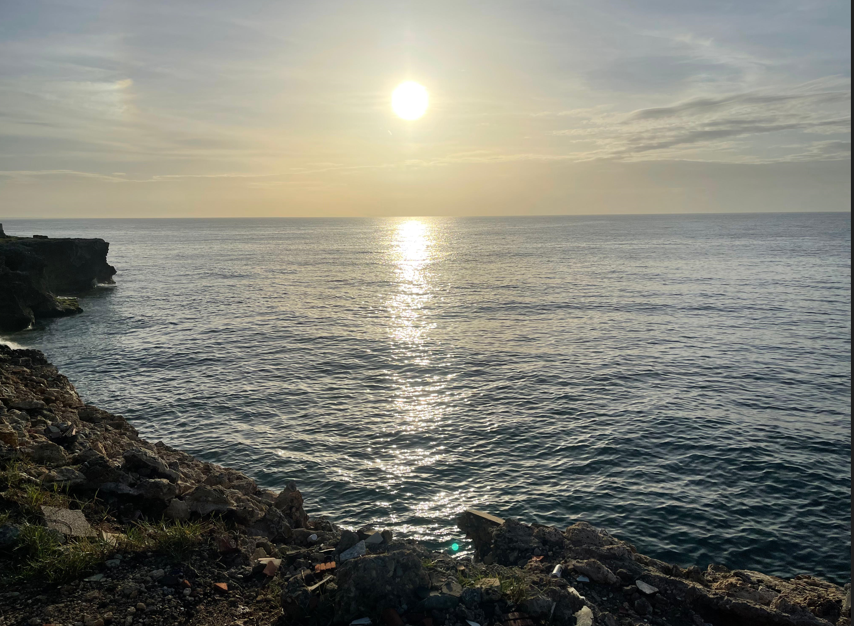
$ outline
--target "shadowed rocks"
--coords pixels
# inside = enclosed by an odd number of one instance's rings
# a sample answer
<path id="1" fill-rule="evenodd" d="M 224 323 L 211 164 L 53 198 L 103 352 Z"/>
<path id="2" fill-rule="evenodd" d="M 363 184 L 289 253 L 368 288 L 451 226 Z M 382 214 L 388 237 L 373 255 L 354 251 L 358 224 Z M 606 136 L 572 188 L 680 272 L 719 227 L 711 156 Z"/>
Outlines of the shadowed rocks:
<path id="1" fill-rule="evenodd" d="M 39 319 L 64 316 L 82 312 L 76 299 L 68 296 L 84 293 L 98 284 L 112 283 L 116 270 L 106 262 L 109 244 L 101 239 L 63 239 L 10 237 L 3 232 L 0 224 L 0 331 L 12 331 L 25 329 Z"/>

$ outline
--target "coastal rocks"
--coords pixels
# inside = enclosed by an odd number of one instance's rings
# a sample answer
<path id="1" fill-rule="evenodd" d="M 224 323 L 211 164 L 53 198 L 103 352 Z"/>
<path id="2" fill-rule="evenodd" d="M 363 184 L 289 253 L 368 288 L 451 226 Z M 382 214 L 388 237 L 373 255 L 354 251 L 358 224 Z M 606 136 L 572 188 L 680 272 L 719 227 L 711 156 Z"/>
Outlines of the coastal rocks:
<path id="1" fill-rule="evenodd" d="M 0 242 L 0 331 L 13 331 L 27 328 L 38 319 L 68 315 L 82 312 L 75 298 L 57 298 L 55 294 L 75 294 L 84 292 L 99 283 L 111 283 L 116 270 L 106 263 L 109 244 L 99 239 L 50 239 L 44 238 L 26 239 L 6 236 Z"/>
<path id="2" fill-rule="evenodd" d="M 265 537 L 273 541 L 282 542 L 286 542 L 290 540 L 293 534 L 292 529 L 286 518 L 279 510 L 270 505 L 266 510 L 261 518 L 251 524 L 247 528 L 247 532 L 253 535 Z"/>
<path id="3" fill-rule="evenodd" d="M 458 526 L 474 544 L 475 552 L 475 556 L 482 561 L 491 551 L 493 532 L 499 527 L 504 524 L 504 520 L 484 512 L 473 509 L 467 509 L 459 515 L 456 521 Z"/>
<path id="4" fill-rule="evenodd" d="M 164 513 L 167 518 L 179 521 L 189 520 L 191 512 L 186 502 L 176 499 L 171 500 Z"/>
<path id="5" fill-rule="evenodd" d="M 336 620 L 347 623 L 365 615 L 381 613 L 385 608 L 391 608 L 402 614 L 406 608 L 415 606 L 419 600 L 417 589 L 429 588 L 430 580 L 418 555 L 412 552 L 402 550 L 385 555 L 369 556 L 345 562 L 340 568 L 337 581 L 338 591 L 335 615 Z"/>
<path id="6" fill-rule="evenodd" d="M 127 471 L 134 471 L 143 477 L 160 478 L 166 479 L 174 483 L 178 481 L 179 475 L 178 473 L 168 468 L 164 462 L 155 454 L 144 449 L 138 448 L 134 448 L 123 453 L 124 463 L 124 469 Z"/>
<path id="7" fill-rule="evenodd" d="M 201 484 L 183 498 L 191 512 L 201 516 L 206 516 L 213 513 L 223 513 L 227 512 L 232 504 L 222 487 L 211 487 Z"/>
<path id="8" fill-rule="evenodd" d="M 302 495 L 297 488 L 296 483 L 290 482 L 280 493 L 276 498 L 273 504 L 289 520 L 291 528 L 306 528 L 308 524 L 308 517 L 303 508 L 303 499 Z"/>
<path id="9" fill-rule="evenodd" d="M 23 451 L 24 456 L 34 463 L 49 466 L 66 464 L 68 460 L 68 456 L 65 450 L 57 444 L 46 441 L 37 444 Z"/>

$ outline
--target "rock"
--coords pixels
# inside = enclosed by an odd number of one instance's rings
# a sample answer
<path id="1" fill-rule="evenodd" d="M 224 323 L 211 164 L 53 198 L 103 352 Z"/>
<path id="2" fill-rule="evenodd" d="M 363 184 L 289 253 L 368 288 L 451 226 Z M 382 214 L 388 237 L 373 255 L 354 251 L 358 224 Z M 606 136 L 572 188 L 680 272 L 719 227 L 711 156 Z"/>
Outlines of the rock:
<path id="1" fill-rule="evenodd" d="M 613 572 L 600 562 L 592 559 L 588 560 L 574 562 L 572 565 L 576 572 L 589 577 L 592 580 L 600 584 L 615 585 L 619 583 L 619 578 Z"/>
<path id="2" fill-rule="evenodd" d="M 384 529 L 381 534 L 386 544 L 391 544 L 393 539 L 393 531 L 389 529 Z"/>
<path id="3" fill-rule="evenodd" d="M 593 626 L 594 622 L 594 615 L 592 611 L 589 607 L 583 606 L 575 615 L 575 622 L 576 626 Z"/>
<path id="4" fill-rule="evenodd" d="M 0 331 L 12 331 L 23 330 L 39 319 L 61 316 L 79 312 L 79 307 L 73 306 L 65 299 L 56 298 L 54 293 L 80 293 L 86 291 L 99 282 L 111 282 L 116 270 L 105 262 L 109 245 L 101 239 L 47 239 L 37 238 L 27 239 L 14 237 L 0 240 L 0 292 L 3 296 L 0 300 Z"/>
<path id="5" fill-rule="evenodd" d="M 549 598 L 541 597 L 537 597 L 533 598 L 529 598 L 522 602 L 520 607 L 524 612 L 533 617 L 540 619 L 548 619 L 552 614 L 553 609 L 555 606 L 555 602 Z"/>
<path id="6" fill-rule="evenodd" d="M 359 536 L 354 532 L 346 529 L 342 531 L 341 536 L 336 548 L 337 552 L 344 552 L 354 546 L 359 542 Z"/>
<path id="7" fill-rule="evenodd" d="M 166 464 L 156 455 L 153 453 L 141 448 L 134 448 L 123 453 L 124 463 L 124 469 L 127 471 L 133 471 L 145 477 L 166 479 L 171 482 L 177 482 L 179 476 L 178 473 L 168 468 Z"/>
<path id="8" fill-rule="evenodd" d="M 247 533 L 251 535 L 262 536 L 276 542 L 288 542 L 292 537 L 292 530 L 285 517 L 279 510 L 270 505 L 266 510 L 262 518 L 247 526 Z"/>
<path id="9" fill-rule="evenodd" d="M 16 432 L 10 427 L 4 424 L 0 424 L 0 441 L 6 445 L 13 448 L 18 448 L 18 437 Z"/>
<path id="10" fill-rule="evenodd" d="M 199 485 L 191 492 L 184 497 L 184 501 L 191 512 L 203 516 L 213 513 L 225 513 L 232 504 L 222 487 L 211 487 L 204 485 Z"/>
<path id="11" fill-rule="evenodd" d="M 286 487 L 276 498 L 273 505 L 289 520 L 289 524 L 291 528 L 307 528 L 309 522 L 308 517 L 303 508 L 303 499 L 302 495 L 297 488 L 296 483 L 290 482 Z"/>
<path id="12" fill-rule="evenodd" d="M 24 455 L 29 458 L 32 462 L 42 465 L 61 465 L 67 463 L 68 459 L 68 455 L 63 448 L 56 444 L 44 441 L 24 451 Z"/>
<path id="13" fill-rule="evenodd" d="M 365 541 L 361 541 L 356 544 L 339 555 L 339 559 L 342 563 L 349 560 L 364 556 L 367 551 Z"/>
<path id="14" fill-rule="evenodd" d="M 842 616 L 849 617 L 851 616 L 851 590 L 849 584 L 845 598 L 842 605 Z"/>
<path id="15" fill-rule="evenodd" d="M 649 601 L 644 598 L 640 598 L 634 602 L 633 608 L 638 614 L 642 616 L 651 615 L 653 611 L 653 608 Z"/>
<path id="16" fill-rule="evenodd" d="M 466 535 L 473 542 L 475 550 L 475 556 L 479 559 L 483 560 L 492 550 L 492 539 L 494 530 L 504 524 L 504 520 L 484 512 L 473 509 L 468 509 L 460 514 L 457 519 L 457 525 Z"/>
<path id="17" fill-rule="evenodd" d="M 384 541 L 383 537 L 382 537 L 381 533 L 375 532 L 369 536 L 365 541 L 367 546 L 377 546 L 381 545 Z"/>
<path id="18" fill-rule="evenodd" d="M 483 595 L 481 589 L 476 587 L 465 587 L 460 595 L 460 599 L 464 606 L 471 609 L 477 606 L 481 603 Z"/>
<path id="19" fill-rule="evenodd" d="M 459 596 L 455 596 L 439 592 L 432 592 L 423 602 L 422 606 L 426 610 L 449 610 L 454 608 L 459 604 L 460 600 Z"/>
<path id="20" fill-rule="evenodd" d="M 178 490 L 177 486 L 166 479 L 160 478 L 153 479 L 141 478 L 136 485 L 136 489 L 143 498 L 166 502 L 170 502 L 177 496 Z"/>
<path id="21" fill-rule="evenodd" d="M 17 526 L 9 525 L 0 526 L 0 548 L 7 550 L 13 548 L 17 543 L 20 534 L 20 530 Z"/>
<path id="22" fill-rule="evenodd" d="M 54 485 L 63 488 L 69 488 L 73 489 L 83 486 L 86 482 L 86 477 L 79 471 L 71 467 L 61 467 L 49 473 L 44 480 L 45 484 Z"/>
<path id="23" fill-rule="evenodd" d="M 22 399 L 18 400 L 12 400 L 9 404 L 10 408 L 22 411 L 40 410 L 47 408 L 45 403 L 43 401 L 30 399 Z"/>
<path id="24" fill-rule="evenodd" d="M 66 536 L 79 537 L 89 537 L 96 536 L 95 532 L 89 524 L 82 512 L 83 511 L 65 509 L 49 506 L 42 506 L 41 509 L 44 515 L 46 526 L 50 529 L 54 530 Z"/>
<path id="25" fill-rule="evenodd" d="M 166 509 L 164 513 L 166 517 L 175 520 L 184 521 L 190 519 L 190 510 L 188 505 L 180 499 L 172 499 Z"/>
<path id="26" fill-rule="evenodd" d="M 416 593 L 417 588 L 429 587 L 430 581 L 418 555 L 409 551 L 403 550 L 386 554 L 370 556 L 345 562 L 339 569 L 337 583 L 339 590 L 335 605 L 335 621 L 347 622 L 365 615 L 378 613 L 387 607 L 398 608 L 405 606 L 413 607 L 418 600 Z"/>
<path id="27" fill-rule="evenodd" d="M 599 547 L 603 545 L 603 541 L 598 531 L 593 526 L 586 522 L 579 522 L 566 528 L 565 535 L 567 542 L 576 547 Z"/>

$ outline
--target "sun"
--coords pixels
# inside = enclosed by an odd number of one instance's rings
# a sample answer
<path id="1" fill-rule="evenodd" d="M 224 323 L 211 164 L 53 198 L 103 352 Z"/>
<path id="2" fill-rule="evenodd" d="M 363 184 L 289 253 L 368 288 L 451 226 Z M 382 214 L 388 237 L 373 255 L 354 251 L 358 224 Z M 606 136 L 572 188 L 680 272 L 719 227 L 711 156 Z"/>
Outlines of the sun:
<path id="1" fill-rule="evenodd" d="M 427 90 L 421 85 L 413 81 L 406 81 L 398 86 L 394 91 L 392 95 L 392 107 L 395 113 L 403 119 L 413 121 L 422 117 L 428 108 L 429 98 Z"/>

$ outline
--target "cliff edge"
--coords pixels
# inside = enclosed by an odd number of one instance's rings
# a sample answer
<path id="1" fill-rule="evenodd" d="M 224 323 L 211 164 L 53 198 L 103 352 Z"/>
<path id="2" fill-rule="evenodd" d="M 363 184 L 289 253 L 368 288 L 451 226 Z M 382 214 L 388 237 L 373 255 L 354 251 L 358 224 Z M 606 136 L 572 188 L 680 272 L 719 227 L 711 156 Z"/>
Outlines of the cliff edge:
<path id="1" fill-rule="evenodd" d="M 53 239 L 42 236 L 28 238 L 7 236 L 0 223 L 0 331 L 15 331 L 27 328 L 39 319 L 64 316 L 82 312 L 74 296 L 85 292 L 99 284 L 111 284 L 116 271 L 106 260 L 110 245 L 102 239 L 73 239 L 69 238 Z"/>

